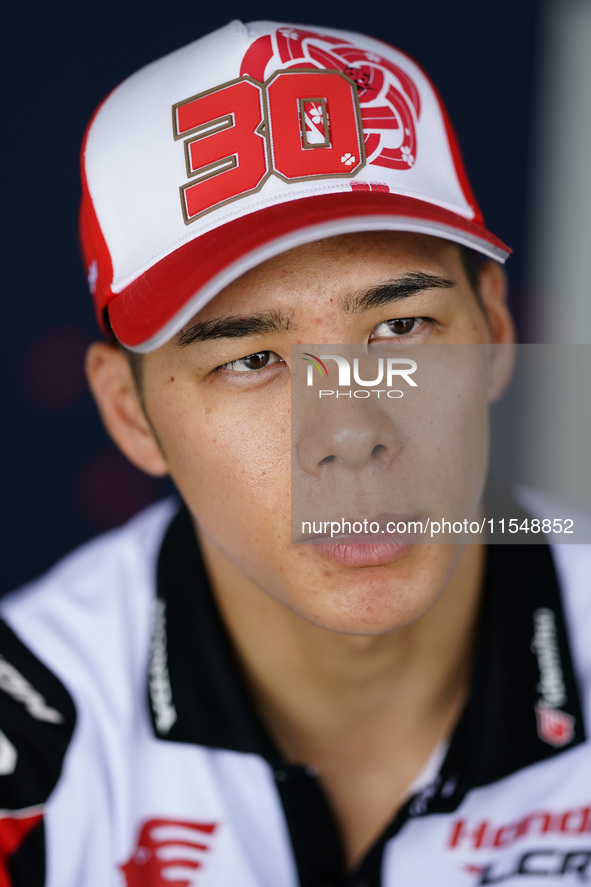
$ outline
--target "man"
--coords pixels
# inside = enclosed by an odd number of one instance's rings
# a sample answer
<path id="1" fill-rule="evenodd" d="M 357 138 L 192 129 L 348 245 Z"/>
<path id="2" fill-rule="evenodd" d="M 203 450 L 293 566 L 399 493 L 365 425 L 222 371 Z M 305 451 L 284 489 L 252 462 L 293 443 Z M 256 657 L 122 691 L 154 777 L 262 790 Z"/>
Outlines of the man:
<path id="1" fill-rule="evenodd" d="M 581 637 L 591 615 L 581 588 L 589 552 L 554 553 L 546 547 L 486 549 L 483 544 L 414 544 L 406 534 L 384 528 L 457 496 L 463 516 L 480 519 L 486 467 L 486 407 L 507 383 L 513 334 L 501 265 L 509 250 L 486 229 L 470 190 L 445 112 L 425 75 L 406 56 L 376 40 L 329 29 L 235 23 L 141 70 L 112 93 L 92 119 L 83 150 L 82 243 L 99 321 L 115 339 L 90 348 L 86 371 L 105 424 L 122 451 L 145 472 L 172 475 L 184 504 L 165 502 L 71 556 L 39 582 L 3 601 L 0 672 L 0 874 L 9 885 L 342 885 L 548 883 L 549 876 L 577 884 L 591 873 L 589 760 L 578 680 L 590 664 Z M 382 355 L 393 373 L 415 346 L 437 346 L 440 361 L 469 346 L 445 398 L 437 387 L 438 411 L 391 409 L 389 404 L 315 398 L 313 421 L 294 398 L 298 420 L 290 427 L 292 383 L 309 360 L 342 358 L 342 346 Z M 290 481 L 318 507 L 328 494 L 377 525 L 369 534 L 316 532 L 292 542 Z"/>

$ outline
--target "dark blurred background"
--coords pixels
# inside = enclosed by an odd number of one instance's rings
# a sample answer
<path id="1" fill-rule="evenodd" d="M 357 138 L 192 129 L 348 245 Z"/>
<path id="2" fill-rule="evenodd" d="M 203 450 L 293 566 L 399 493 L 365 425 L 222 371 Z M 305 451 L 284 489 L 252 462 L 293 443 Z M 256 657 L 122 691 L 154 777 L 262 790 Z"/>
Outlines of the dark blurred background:
<path id="1" fill-rule="evenodd" d="M 523 336 L 527 336 L 531 248 L 528 238 L 534 184 L 536 136 L 540 99 L 540 54 L 546 42 L 542 0 L 497 0 L 477 3 L 466 0 L 322 4 L 305 0 L 296 3 L 219 0 L 208 4 L 185 0 L 69 0 L 59 3 L 10 3 L 4 7 L 2 28 L 3 102 L 2 172 L 3 206 L 3 346 L 1 350 L 3 386 L 2 483 L 3 516 L 1 592 L 43 571 L 61 555 L 90 536 L 120 522 L 169 488 L 135 471 L 106 439 L 87 390 L 82 367 L 84 348 L 97 334 L 77 247 L 78 153 L 84 129 L 95 107 L 116 84 L 140 66 L 233 19 L 265 19 L 340 27 L 368 32 L 406 50 L 426 69 L 438 86 L 458 132 L 470 178 L 490 229 L 516 250 L 508 265 L 513 303 Z"/>

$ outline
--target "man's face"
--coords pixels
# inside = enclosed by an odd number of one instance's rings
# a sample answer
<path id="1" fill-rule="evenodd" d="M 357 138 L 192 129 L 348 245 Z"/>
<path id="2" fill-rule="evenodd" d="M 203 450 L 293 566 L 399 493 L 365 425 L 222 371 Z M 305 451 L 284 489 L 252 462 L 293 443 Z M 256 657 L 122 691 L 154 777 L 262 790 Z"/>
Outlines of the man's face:
<path id="1" fill-rule="evenodd" d="M 361 566 L 331 554 L 330 546 L 292 543 L 290 530 L 291 428 L 291 344 L 360 344 L 394 341 L 398 344 L 483 343 L 503 338 L 509 323 L 501 297 L 485 289 L 485 314 L 467 280 L 456 245 L 424 235 L 375 233 L 347 235 L 300 247 L 258 266 L 220 292 L 174 340 L 144 358 L 143 391 L 146 413 L 158 440 L 171 475 L 194 518 L 213 582 L 231 582 L 277 601 L 306 620 L 332 630 L 355 634 L 379 634 L 410 623 L 427 611 L 446 586 L 463 554 L 460 546 L 418 544 L 392 550 L 392 555 Z M 410 295 L 388 298 L 388 286 L 414 280 Z M 386 470 L 396 472 L 400 453 L 393 453 Z M 329 448 L 317 458 L 339 463 Z M 363 299 L 368 292 L 381 290 L 380 299 Z M 465 458 L 473 463 L 475 454 L 466 451 Z M 452 466 L 440 464 L 442 474 Z"/>

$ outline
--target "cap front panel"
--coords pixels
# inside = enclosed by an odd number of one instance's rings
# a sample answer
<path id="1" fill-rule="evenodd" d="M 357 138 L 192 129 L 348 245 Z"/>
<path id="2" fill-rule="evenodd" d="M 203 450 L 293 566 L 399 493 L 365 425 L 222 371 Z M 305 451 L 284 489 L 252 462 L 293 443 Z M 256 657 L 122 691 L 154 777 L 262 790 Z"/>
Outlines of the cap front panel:
<path id="1" fill-rule="evenodd" d="M 146 67 L 119 86 L 99 111 L 88 135 L 85 160 L 88 188 L 113 263 L 112 293 L 121 292 L 144 272 L 184 244 L 231 221 L 272 206 L 310 196 L 360 190 L 388 191 L 424 200 L 472 220 L 476 212 L 464 196 L 449 147 L 439 103 L 426 77 L 407 57 L 376 40 L 340 31 L 261 23 L 247 26 L 236 22 Z"/>

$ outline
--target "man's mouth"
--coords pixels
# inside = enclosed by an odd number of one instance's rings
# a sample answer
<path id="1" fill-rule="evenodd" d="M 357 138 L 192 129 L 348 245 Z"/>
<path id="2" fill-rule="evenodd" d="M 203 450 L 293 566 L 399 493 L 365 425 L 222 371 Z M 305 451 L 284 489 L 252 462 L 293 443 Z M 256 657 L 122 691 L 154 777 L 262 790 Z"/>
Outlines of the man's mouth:
<path id="1" fill-rule="evenodd" d="M 420 515 L 381 514 L 373 518 L 365 518 L 353 521 L 346 520 L 310 522 L 311 530 L 308 534 L 302 536 L 300 542 L 312 546 L 315 552 L 322 557 L 347 566 L 357 567 L 382 565 L 399 559 L 408 553 L 413 544 L 421 540 L 421 534 L 416 528 L 422 524 Z"/>
<path id="2" fill-rule="evenodd" d="M 313 549 L 322 557 L 345 566 L 358 567 L 380 566 L 398 560 L 409 552 L 413 546 L 408 543 L 388 542 L 382 543 L 363 541 L 344 541 L 336 537 L 329 541 L 314 541 Z"/>

